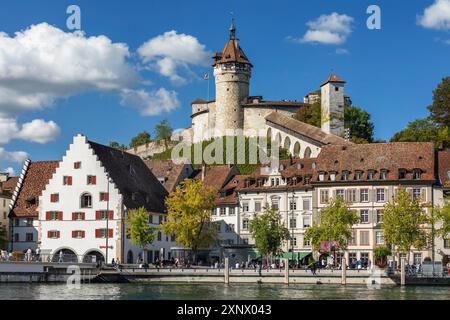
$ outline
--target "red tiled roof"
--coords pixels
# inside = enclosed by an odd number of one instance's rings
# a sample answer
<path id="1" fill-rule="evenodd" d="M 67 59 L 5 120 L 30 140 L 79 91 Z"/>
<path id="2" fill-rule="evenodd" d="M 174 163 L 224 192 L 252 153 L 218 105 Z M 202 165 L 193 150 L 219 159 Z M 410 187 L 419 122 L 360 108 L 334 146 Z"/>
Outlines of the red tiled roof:
<path id="1" fill-rule="evenodd" d="M 59 164 L 59 161 L 43 161 L 39 162 L 30 162 L 16 200 L 10 215 L 17 217 L 37 217 L 38 213 L 37 209 L 39 204 L 39 198 Z M 28 206 L 26 201 L 34 199 L 34 205 Z"/>
<path id="2" fill-rule="evenodd" d="M 204 180 L 203 181 L 205 185 L 212 187 L 219 191 L 227 184 L 231 177 L 240 173 L 236 166 L 232 165 L 219 165 L 215 166 L 206 167 L 205 170 Z M 194 175 L 194 179 L 202 179 L 202 170 L 198 170 L 198 172 Z"/>
<path id="3" fill-rule="evenodd" d="M 228 63 L 235 62 L 240 63 L 247 64 L 251 66 L 251 64 L 247 57 L 239 45 L 237 39 L 230 39 L 226 44 L 221 53 L 217 53 L 214 57 L 215 61 L 213 65 L 214 66 L 221 63 Z"/>
<path id="4" fill-rule="evenodd" d="M 1 187 L 3 191 L 8 191 L 6 190 L 13 192 L 17 185 L 17 183 L 19 179 L 19 177 L 9 177 L 9 179 L 7 181 L 3 182 Z"/>
<path id="5" fill-rule="evenodd" d="M 278 112 L 273 112 L 266 116 L 266 121 L 277 125 L 287 129 L 295 132 L 305 137 L 309 138 L 318 142 L 323 145 L 330 144 L 352 144 L 349 142 L 347 142 L 342 138 L 333 134 L 328 134 L 324 132 L 319 128 L 305 123 L 284 115 Z"/>
<path id="6" fill-rule="evenodd" d="M 318 182 L 318 172 L 333 172 L 337 173 L 335 181 L 339 181 L 344 171 L 349 171 L 349 181 L 354 180 L 354 175 L 356 171 L 362 171 L 362 175 L 361 180 L 366 180 L 368 171 L 374 170 L 375 174 L 379 174 L 381 170 L 387 170 L 387 180 L 399 180 L 399 170 L 403 169 L 407 171 L 405 180 L 412 180 L 412 173 L 414 169 L 418 169 L 422 170 L 421 181 L 435 181 L 434 159 L 435 151 L 433 143 L 421 142 L 399 142 L 397 143 L 386 143 L 339 145 L 328 145 L 323 147 L 317 159 L 316 175 L 313 180 Z"/>
<path id="7" fill-rule="evenodd" d="M 440 182 L 444 187 L 449 188 L 450 188 L 450 151 L 439 151 L 438 154 L 438 170 L 440 181 Z"/>
<path id="8" fill-rule="evenodd" d="M 334 74 L 330 74 L 326 81 L 323 83 L 322 83 L 321 87 L 330 82 L 345 83 L 347 82 L 345 81 L 336 75 Z"/>
<path id="9" fill-rule="evenodd" d="M 144 162 L 156 178 L 164 178 L 165 180 L 163 185 L 166 190 L 170 192 L 174 190 L 177 182 L 183 171 L 184 165 L 180 164 L 175 164 L 170 160 L 144 160 Z"/>
<path id="10" fill-rule="evenodd" d="M 227 205 L 237 205 L 239 202 L 238 196 L 236 191 L 244 186 L 244 182 L 248 175 L 235 175 L 230 180 L 220 191 L 217 195 L 215 202 L 216 206 Z"/>

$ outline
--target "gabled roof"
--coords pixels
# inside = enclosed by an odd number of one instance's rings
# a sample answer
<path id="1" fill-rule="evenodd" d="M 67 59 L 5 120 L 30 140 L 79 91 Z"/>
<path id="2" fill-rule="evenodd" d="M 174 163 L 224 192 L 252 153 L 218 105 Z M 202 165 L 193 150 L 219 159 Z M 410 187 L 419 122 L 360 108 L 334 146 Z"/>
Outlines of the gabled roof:
<path id="1" fill-rule="evenodd" d="M 128 209 L 144 207 L 150 212 L 159 213 L 163 213 L 166 211 L 164 203 L 167 192 L 162 185 L 145 164 L 141 158 L 135 155 L 125 152 L 90 141 L 88 143 L 98 157 L 99 160 L 105 168 L 110 177 L 119 190 L 123 197 L 124 204 Z"/>
<path id="2" fill-rule="evenodd" d="M 330 74 L 326 81 L 325 82 L 321 84 L 321 87 L 330 82 L 341 83 L 346 83 L 346 81 L 345 81 L 336 75 L 334 74 Z"/>
<path id="3" fill-rule="evenodd" d="M 438 154 L 438 170 L 440 182 L 444 187 L 449 188 L 450 188 L 450 151 L 439 151 Z"/>
<path id="4" fill-rule="evenodd" d="M 244 187 L 244 182 L 248 175 L 235 175 L 229 181 L 219 192 L 216 197 L 215 204 L 216 206 L 233 205 L 237 205 L 239 202 L 237 191 L 240 188 Z"/>
<path id="5" fill-rule="evenodd" d="M 250 62 L 240 46 L 237 39 L 229 39 L 222 51 L 222 52 L 218 53 L 213 57 L 215 61 L 213 65 L 214 66 L 221 63 L 231 63 L 233 62 L 245 64 L 252 66 Z"/>
<path id="6" fill-rule="evenodd" d="M 265 118 L 267 122 L 276 124 L 277 125 L 311 139 L 317 142 L 322 145 L 331 144 L 350 144 L 350 142 L 347 142 L 342 138 L 333 134 L 328 134 L 324 132 L 319 128 L 305 123 L 284 115 L 278 112 L 272 112 Z"/>
<path id="7" fill-rule="evenodd" d="M 348 170 L 349 174 L 348 182 L 354 180 L 354 174 L 357 170 L 362 172 L 362 181 L 367 179 L 367 171 L 374 170 L 377 177 L 381 170 L 387 170 L 387 180 L 393 181 L 399 180 L 399 170 L 403 169 L 407 171 L 406 176 L 404 180 L 409 181 L 413 180 L 413 169 L 421 169 L 421 181 L 435 181 L 435 151 L 433 143 L 423 142 L 398 142 L 391 143 L 355 144 L 343 146 L 335 145 L 328 145 L 323 147 L 317 159 L 316 173 L 323 172 L 327 173 L 332 172 L 336 172 L 336 183 L 340 180 L 343 172 Z M 319 181 L 316 175 L 313 181 Z"/>
<path id="8" fill-rule="evenodd" d="M 176 187 L 176 184 L 179 178 L 182 174 L 185 166 L 182 164 L 175 164 L 170 160 L 144 160 L 145 165 L 147 166 L 156 178 L 164 178 L 165 180 L 163 185 L 165 189 L 169 192 L 173 191 Z"/>
<path id="9" fill-rule="evenodd" d="M 7 180 L 1 183 L 0 184 L 0 195 L 6 196 L 10 197 L 14 191 L 17 185 L 17 183 L 19 179 L 19 177 L 9 177 Z"/>
<path id="10" fill-rule="evenodd" d="M 38 213 L 37 209 L 39 204 L 39 198 L 54 173 L 59 165 L 59 161 L 43 161 L 39 162 L 31 162 L 29 163 L 21 184 L 18 195 L 11 210 L 10 215 L 14 217 L 37 217 Z M 34 204 L 30 206 L 30 200 L 34 200 Z"/>
<path id="11" fill-rule="evenodd" d="M 229 182 L 231 177 L 240 173 L 236 166 L 232 165 L 219 165 L 217 166 L 212 166 L 204 168 L 205 172 L 204 174 L 204 178 L 203 182 L 208 186 L 212 187 L 219 191 Z M 202 170 L 198 170 L 194 175 L 194 179 L 200 179 L 201 181 L 203 175 Z"/>

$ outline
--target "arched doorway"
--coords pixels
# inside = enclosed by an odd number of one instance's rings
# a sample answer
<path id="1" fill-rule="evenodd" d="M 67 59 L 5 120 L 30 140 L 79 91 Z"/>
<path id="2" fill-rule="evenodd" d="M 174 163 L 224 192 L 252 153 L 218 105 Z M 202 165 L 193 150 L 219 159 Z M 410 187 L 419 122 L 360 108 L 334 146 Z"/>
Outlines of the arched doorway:
<path id="1" fill-rule="evenodd" d="M 63 263 L 78 263 L 78 258 L 76 254 L 73 250 L 67 248 L 63 248 L 58 250 L 53 253 L 52 262 Z"/>
<path id="2" fill-rule="evenodd" d="M 311 156 L 311 151 L 310 147 L 307 147 L 305 150 L 304 154 L 304 158 L 310 158 Z"/>
<path id="3" fill-rule="evenodd" d="M 105 260 L 105 259 L 104 255 L 100 252 L 96 250 L 91 250 L 84 255 L 83 259 L 83 263 L 93 263 L 104 262 Z"/>
<path id="4" fill-rule="evenodd" d="M 289 150 L 291 145 L 291 142 L 289 137 L 287 135 L 284 141 L 284 149 Z"/>
<path id="5" fill-rule="evenodd" d="M 133 257 L 133 253 L 130 249 L 127 254 L 127 263 L 129 264 L 133 264 L 134 261 Z"/>
<path id="6" fill-rule="evenodd" d="M 297 141 L 294 145 L 294 149 L 293 151 L 294 157 L 299 157 L 300 155 L 300 149 L 301 151 L 300 143 Z"/>

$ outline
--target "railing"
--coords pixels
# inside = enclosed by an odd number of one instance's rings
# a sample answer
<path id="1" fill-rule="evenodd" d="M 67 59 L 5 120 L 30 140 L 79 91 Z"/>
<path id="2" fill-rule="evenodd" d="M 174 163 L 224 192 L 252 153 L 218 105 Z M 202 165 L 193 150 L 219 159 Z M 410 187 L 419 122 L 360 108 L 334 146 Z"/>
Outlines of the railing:
<path id="1" fill-rule="evenodd" d="M 23 262 L 34 263 L 38 262 L 45 263 L 69 263 L 73 264 L 82 263 L 100 263 L 100 262 L 95 255 L 84 255 L 84 256 L 72 254 L 43 254 L 15 252 L 11 253 L 7 253 L 6 251 L 2 251 L 0 255 L 0 262 Z"/>

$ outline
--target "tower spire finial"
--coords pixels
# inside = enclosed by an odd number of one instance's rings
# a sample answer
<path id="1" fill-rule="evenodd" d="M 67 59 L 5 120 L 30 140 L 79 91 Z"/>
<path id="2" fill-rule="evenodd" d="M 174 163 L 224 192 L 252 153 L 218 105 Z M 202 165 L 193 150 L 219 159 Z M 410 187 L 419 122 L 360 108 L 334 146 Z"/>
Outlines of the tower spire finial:
<path id="1" fill-rule="evenodd" d="M 230 39 L 232 40 L 236 39 L 236 30 L 234 20 L 234 12 L 230 12 L 231 18 L 231 23 L 229 31 L 230 31 Z"/>

